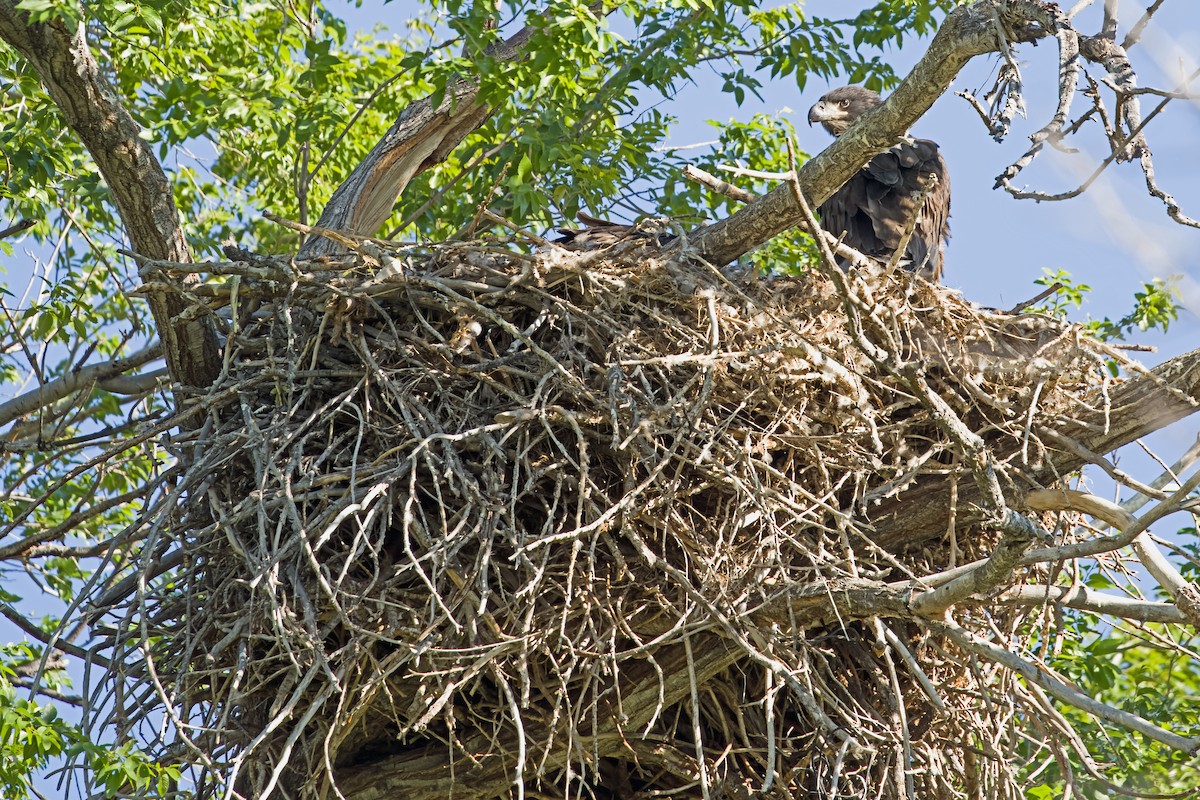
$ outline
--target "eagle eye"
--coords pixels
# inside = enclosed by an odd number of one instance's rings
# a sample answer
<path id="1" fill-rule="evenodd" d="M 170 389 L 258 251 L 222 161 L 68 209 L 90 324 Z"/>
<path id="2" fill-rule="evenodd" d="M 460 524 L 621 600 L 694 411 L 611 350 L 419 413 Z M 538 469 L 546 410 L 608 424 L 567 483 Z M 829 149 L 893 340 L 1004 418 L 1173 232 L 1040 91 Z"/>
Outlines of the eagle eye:
<path id="1" fill-rule="evenodd" d="M 850 100 L 851 99 L 847 98 L 840 101 L 840 106 L 844 108 L 848 108 L 850 104 Z"/>

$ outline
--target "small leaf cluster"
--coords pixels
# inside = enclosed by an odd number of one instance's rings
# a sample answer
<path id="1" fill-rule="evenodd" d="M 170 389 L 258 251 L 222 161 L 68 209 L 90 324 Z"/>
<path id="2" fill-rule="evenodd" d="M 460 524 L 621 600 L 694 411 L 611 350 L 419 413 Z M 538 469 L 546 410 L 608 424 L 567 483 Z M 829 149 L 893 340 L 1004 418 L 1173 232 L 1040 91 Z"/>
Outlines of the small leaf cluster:
<path id="1" fill-rule="evenodd" d="M 88 763 L 97 786 L 108 798 L 150 792 L 159 797 L 167 796 L 180 779 L 181 771 L 177 766 L 160 764 L 151 760 L 130 741 L 110 746 L 99 745 L 90 741 L 80 727 L 63 719 L 53 705 L 42 705 L 26 697 L 11 681 L 15 673 L 4 663 L 15 656 L 26 662 L 35 662 L 40 655 L 26 645 L 8 645 L 0 649 L 0 734 L 0 797 L 11 800 L 31 796 L 31 776 L 58 758 L 82 758 Z"/>
<path id="2" fill-rule="evenodd" d="M 1095 616 L 1070 613 L 1053 643 L 1058 651 L 1048 664 L 1091 697 L 1147 719 L 1161 721 L 1173 732 L 1189 738 L 1200 734 L 1200 667 L 1189 655 L 1200 643 L 1195 635 L 1176 626 L 1147 624 L 1139 628 L 1105 626 Z M 1200 792 L 1200 776 L 1196 774 L 1194 759 L 1126 729 L 1105 724 L 1079 710 L 1060 706 L 1060 710 L 1087 744 L 1092 758 L 1103 767 L 1103 780 L 1080 769 L 1074 774 L 1075 790 L 1087 800 L 1101 800 L 1112 796 L 1108 780 L 1127 793 Z M 1028 798 L 1062 797 L 1065 783 L 1057 764 L 1052 763 L 1025 792 Z M 1086 580 L 1090 588 L 1111 588 L 1111 583 L 1095 573 Z M 1032 761 L 1031 769 L 1042 764 L 1044 756 Z"/>
<path id="3" fill-rule="evenodd" d="M 1156 329 L 1166 332 L 1170 324 L 1178 318 L 1180 296 L 1173 279 L 1165 280 L 1157 278 L 1142 284 L 1141 290 L 1134 293 L 1134 307 L 1125 315 L 1115 321 L 1108 317 L 1084 320 L 1083 326 L 1092 336 L 1102 341 L 1120 341 L 1135 330 L 1144 332 Z M 1071 310 L 1082 308 L 1086 295 L 1093 290 L 1090 285 L 1074 280 L 1070 273 L 1062 269 L 1043 269 L 1044 275 L 1035 280 L 1035 284 L 1051 287 L 1057 284 L 1058 288 L 1044 303 L 1032 310 L 1065 319 Z M 1108 360 L 1107 369 L 1115 377 L 1120 370 L 1117 360 Z"/>

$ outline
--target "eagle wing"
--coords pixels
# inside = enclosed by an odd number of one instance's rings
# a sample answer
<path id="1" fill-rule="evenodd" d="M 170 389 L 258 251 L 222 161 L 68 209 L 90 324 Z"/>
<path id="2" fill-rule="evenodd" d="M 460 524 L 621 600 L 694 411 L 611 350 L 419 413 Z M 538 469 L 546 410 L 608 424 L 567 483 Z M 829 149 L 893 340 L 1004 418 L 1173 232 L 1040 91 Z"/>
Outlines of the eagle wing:
<path id="1" fill-rule="evenodd" d="M 926 186 L 931 174 L 936 176 L 938 184 L 929 191 L 918 214 L 914 232 L 905 250 L 906 267 L 932 280 L 939 281 L 943 265 L 943 245 L 949 234 L 950 185 L 946 166 L 936 143 L 921 138 L 903 142 L 877 155 L 819 208 L 823 228 L 837 236 L 844 236 L 845 243 L 865 254 L 881 260 L 889 259 L 900 245 L 905 228 L 915 211 L 915 196 Z"/>
<path id="2" fill-rule="evenodd" d="M 577 219 L 587 227 L 580 229 L 562 227 L 555 230 L 561 236 L 553 241 L 569 250 L 590 250 L 606 248 L 633 237 L 652 242 L 660 247 L 677 238 L 674 234 L 662 232 L 647 232 L 638 225 L 621 224 L 597 218 L 581 211 L 577 215 Z"/>

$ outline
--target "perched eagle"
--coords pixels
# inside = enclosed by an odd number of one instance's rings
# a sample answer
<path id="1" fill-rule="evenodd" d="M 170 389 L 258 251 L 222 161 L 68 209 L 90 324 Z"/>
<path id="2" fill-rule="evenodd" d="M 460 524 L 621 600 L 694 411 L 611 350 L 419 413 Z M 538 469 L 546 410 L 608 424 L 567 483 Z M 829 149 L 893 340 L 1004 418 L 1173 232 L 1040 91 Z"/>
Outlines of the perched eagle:
<path id="1" fill-rule="evenodd" d="M 900 263 L 905 268 L 933 281 L 941 280 L 945 242 L 949 237 L 950 186 L 947 169 L 937 144 L 930 140 L 907 138 L 876 156 L 818 208 L 822 227 L 865 255 L 885 261 L 891 258 L 900 245 L 906 227 L 916 212 L 916 226 Z M 809 125 L 818 122 L 835 137 L 841 134 L 862 114 L 881 103 L 880 95 L 862 87 L 848 86 L 829 91 L 808 112 Z M 936 175 L 937 183 L 928 193 L 919 211 L 915 209 L 916 197 L 926 186 L 929 174 Z"/>

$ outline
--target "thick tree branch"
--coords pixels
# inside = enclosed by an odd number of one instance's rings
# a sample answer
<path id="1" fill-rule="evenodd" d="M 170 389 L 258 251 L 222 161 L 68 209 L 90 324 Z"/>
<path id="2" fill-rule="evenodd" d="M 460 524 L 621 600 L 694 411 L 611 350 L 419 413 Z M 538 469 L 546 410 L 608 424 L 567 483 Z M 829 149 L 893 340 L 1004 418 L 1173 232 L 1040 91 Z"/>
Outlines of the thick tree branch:
<path id="1" fill-rule="evenodd" d="M 14 48 L 34 69 L 65 120 L 91 154 L 110 191 L 133 249 L 150 258 L 182 262 L 191 261 L 166 175 L 148 144 L 141 137 L 141 130 L 102 73 L 89 48 L 82 21 L 73 32 L 60 20 L 36 24 L 10 0 L 0 0 L 0 38 Z M 207 387 L 216 376 L 221 362 L 214 328 L 206 316 L 188 317 L 185 300 L 177 294 L 159 291 L 149 295 L 150 304 L 164 345 L 164 353 L 173 378 L 192 387 Z"/>
<path id="2" fill-rule="evenodd" d="M 106 382 L 162 356 L 161 345 L 156 344 L 126 358 L 117 359 L 81 367 L 19 396 L 0 404 L 0 427 L 63 399 L 75 392 L 92 385 Z"/>
<path id="3" fill-rule="evenodd" d="M 997 598 L 1000 603 L 1008 605 L 1037 606 L 1053 604 L 1087 612 L 1146 622 L 1173 623 L 1185 623 L 1189 620 L 1177 607 L 1169 603 L 1154 602 L 1100 592 L 1081 586 L 1022 585 L 1010 588 Z"/>
<path id="4" fill-rule="evenodd" d="M 963 66 L 973 57 L 1001 49 L 989 2 L 980 2 L 954 10 L 949 14 L 920 61 L 882 105 L 868 112 L 827 148 L 803 165 L 798 174 L 799 189 L 811 205 L 819 206 L 876 154 L 896 143 L 944 92 Z M 729 263 L 760 244 L 800 223 L 802 216 L 791 187 L 782 186 L 728 217 L 689 236 L 690 251 L 717 265 Z"/>

